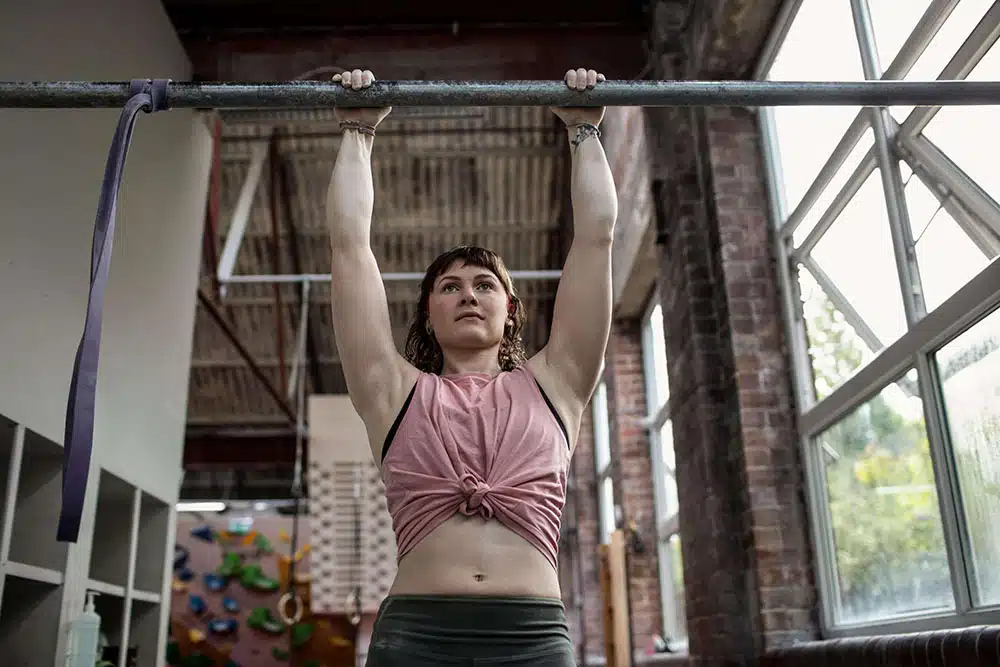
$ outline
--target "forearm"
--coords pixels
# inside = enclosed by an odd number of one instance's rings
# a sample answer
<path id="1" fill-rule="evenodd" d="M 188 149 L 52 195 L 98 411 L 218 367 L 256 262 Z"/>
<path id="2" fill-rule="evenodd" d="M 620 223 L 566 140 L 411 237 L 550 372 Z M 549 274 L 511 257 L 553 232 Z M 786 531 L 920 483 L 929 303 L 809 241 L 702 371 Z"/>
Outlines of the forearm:
<path id="1" fill-rule="evenodd" d="M 571 145 L 577 134 L 576 129 L 568 129 L 570 139 L 571 161 L 571 196 L 574 224 L 574 239 L 584 239 L 595 242 L 611 242 L 617 214 L 617 195 L 614 181 L 606 155 L 598 137 L 590 136 L 576 146 Z"/>
<path id="2" fill-rule="evenodd" d="M 371 164 L 371 157 L 374 138 L 354 130 L 345 130 L 343 135 L 327 192 L 327 223 L 332 247 L 355 247 L 369 244 L 374 201 L 374 189 Z"/>

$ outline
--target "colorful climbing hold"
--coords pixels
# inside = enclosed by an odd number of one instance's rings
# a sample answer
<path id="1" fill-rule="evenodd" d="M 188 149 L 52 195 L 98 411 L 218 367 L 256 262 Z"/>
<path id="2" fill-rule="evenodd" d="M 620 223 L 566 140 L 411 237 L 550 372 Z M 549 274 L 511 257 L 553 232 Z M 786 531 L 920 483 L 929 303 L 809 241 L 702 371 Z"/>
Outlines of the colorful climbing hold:
<path id="1" fill-rule="evenodd" d="M 243 556 L 237 553 L 227 552 L 223 554 L 222 562 L 215 572 L 220 576 L 225 578 L 236 577 L 241 574 L 243 566 Z"/>
<path id="2" fill-rule="evenodd" d="M 200 615 L 204 613 L 206 609 L 206 604 L 203 598 L 199 595 L 191 594 L 189 597 L 189 607 L 193 613 Z"/>
<path id="3" fill-rule="evenodd" d="M 330 638 L 330 642 L 333 646 L 340 647 L 348 647 L 352 644 L 347 638 L 339 636 L 334 636 Z"/>
<path id="4" fill-rule="evenodd" d="M 178 570 L 186 566 L 190 555 L 189 551 L 184 545 L 175 544 L 174 551 L 173 569 Z"/>
<path id="5" fill-rule="evenodd" d="M 186 583 L 177 579 L 173 579 L 171 586 L 174 593 L 181 593 L 186 591 L 188 587 Z"/>
<path id="6" fill-rule="evenodd" d="M 215 537 L 215 532 L 209 525 L 202 525 L 191 530 L 190 535 L 207 542 L 213 542 Z"/>
<path id="7" fill-rule="evenodd" d="M 243 586 L 249 589 L 266 592 L 273 592 L 279 588 L 279 582 L 275 579 L 267 576 L 263 574 L 261 566 L 257 564 L 244 566 L 240 575 L 240 581 Z"/>
<path id="8" fill-rule="evenodd" d="M 298 648 L 306 644 L 313 634 L 313 625 L 310 623 L 296 623 L 291 628 L 291 644 L 293 648 Z"/>
<path id="9" fill-rule="evenodd" d="M 188 638 L 193 644 L 197 644 L 203 641 L 206 637 L 205 633 L 198 629 L 191 628 L 188 632 Z"/>
<path id="10" fill-rule="evenodd" d="M 226 586 L 226 580 L 214 573 L 204 573 L 204 582 L 207 589 L 211 592 L 218 592 L 223 590 Z"/>
<path id="11" fill-rule="evenodd" d="M 232 613 L 235 613 L 239 611 L 239 605 L 237 601 L 230 597 L 225 597 L 222 603 L 225 610 Z"/>
<path id="12" fill-rule="evenodd" d="M 287 532 L 283 529 L 281 529 L 279 533 L 279 540 L 283 542 L 284 543 L 289 543 L 290 541 L 290 537 Z"/>
<path id="13" fill-rule="evenodd" d="M 181 667 L 214 667 L 214 661 L 209 657 L 199 653 L 184 657 L 181 662 Z"/>
<path id="14" fill-rule="evenodd" d="M 269 608 L 263 606 L 252 609 L 247 619 L 247 625 L 254 629 L 258 629 L 271 634 L 281 634 L 285 627 L 283 623 L 273 617 Z"/>
<path id="15" fill-rule="evenodd" d="M 180 665 L 182 656 L 179 645 L 176 641 L 171 640 L 167 643 L 166 650 L 166 662 L 168 665 L 175 666 Z"/>
<path id="16" fill-rule="evenodd" d="M 273 553 L 273 548 L 269 540 L 262 534 L 257 534 L 254 541 L 254 545 L 260 553 L 268 554 Z"/>
<path id="17" fill-rule="evenodd" d="M 235 619 L 215 619 L 208 624 L 209 630 L 212 634 L 221 635 L 227 635 L 235 632 L 238 628 L 238 621 Z"/>
<path id="18" fill-rule="evenodd" d="M 178 571 L 176 575 L 179 580 L 186 582 L 192 580 L 195 576 L 193 571 L 187 567 L 183 567 Z"/>
<path id="19" fill-rule="evenodd" d="M 289 659 L 291 653 L 281 648 L 276 646 L 271 649 L 272 656 L 276 659 L 284 661 Z"/>

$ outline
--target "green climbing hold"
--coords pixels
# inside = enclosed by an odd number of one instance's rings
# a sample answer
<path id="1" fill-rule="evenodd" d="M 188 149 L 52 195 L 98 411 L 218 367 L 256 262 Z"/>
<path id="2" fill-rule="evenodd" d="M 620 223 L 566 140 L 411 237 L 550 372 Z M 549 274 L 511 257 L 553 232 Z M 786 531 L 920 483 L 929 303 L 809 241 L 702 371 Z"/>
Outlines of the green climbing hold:
<path id="1" fill-rule="evenodd" d="M 227 552 L 223 556 L 222 562 L 216 570 L 216 574 L 224 578 L 237 577 L 241 575 L 243 566 L 243 558 L 240 554 Z"/>
<path id="2" fill-rule="evenodd" d="M 272 616 L 269 608 L 261 606 L 253 609 L 250 613 L 247 619 L 247 625 L 254 629 L 258 629 L 271 634 L 281 634 L 285 627 L 283 623 Z"/>
<path id="3" fill-rule="evenodd" d="M 166 647 L 166 661 L 168 665 L 175 666 L 180 665 L 182 660 L 179 644 L 175 641 L 169 641 Z"/>
<path id="4" fill-rule="evenodd" d="M 265 592 L 271 592 L 276 591 L 279 587 L 279 582 L 275 579 L 267 576 L 263 574 L 261 566 L 257 564 L 244 566 L 240 574 L 240 581 L 243 586 L 247 588 Z"/>
<path id="5" fill-rule="evenodd" d="M 278 660 L 288 660 L 290 657 L 290 653 L 282 648 L 274 646 L 271 651 L 274 658 Z"/>
<path id="6" fill-rule="evenodd" d="M 258 551 L 262 553 L 267 554 L 273 553 L 273 548 L 269 540 L 262 534 L 258 533 L 255 539 L 255 545 Z"/>
<path id="7" fill-rule="evenodd" d="M 317 659 L 309 659 L 304 662 L 303 667 L 321 667 L 321 662 Z"/>
<path id="8" fill-rule="evenodd" d="M 181 667 L 214 667 L 213 660 L 209 657 L 202 654 L 195 654 L 184 657 L 181 662 Z"/>
<path id="9" fill-rule="evenodd" d="M 291 629 L 291 643 L 293 648 L 299 648 L 308 642 L 313 632 L 313 624 L 309 623 L 295 623 Z"/>

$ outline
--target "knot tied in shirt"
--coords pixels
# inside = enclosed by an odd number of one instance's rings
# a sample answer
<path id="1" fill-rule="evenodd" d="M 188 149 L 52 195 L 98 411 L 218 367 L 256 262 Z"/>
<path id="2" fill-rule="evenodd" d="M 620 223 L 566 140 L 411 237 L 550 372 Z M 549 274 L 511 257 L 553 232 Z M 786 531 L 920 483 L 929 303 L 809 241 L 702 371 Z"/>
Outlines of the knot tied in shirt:
<path id="1" fill-rule="evenodd" d="M 493 518 L 493 510 L 488 501 L 487 495 L 491 488 L 475 474 L 468 472 L 462 476 L 460 482 L 462 494 L 466 497 L 459 509 L 462 513 L 468 516 L 479 514 L 487 520 Z"/>

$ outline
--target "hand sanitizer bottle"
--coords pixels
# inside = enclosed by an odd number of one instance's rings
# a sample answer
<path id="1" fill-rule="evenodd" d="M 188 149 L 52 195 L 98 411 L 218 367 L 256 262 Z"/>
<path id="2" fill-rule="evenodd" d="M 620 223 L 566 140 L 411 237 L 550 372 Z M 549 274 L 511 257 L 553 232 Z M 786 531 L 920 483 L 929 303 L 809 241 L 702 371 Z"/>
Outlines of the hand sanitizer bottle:
<path id="1" fill-rule="evenodd" d="M 94 591 L 87 591 L 87 599 L 85 608 L 81 614 L 71 623 L 69 639 L 69 649 L 67 655 L 66 667 L 94 667 L 98 658 L 97 654 L 101 620 L 94 607 Z"/>

